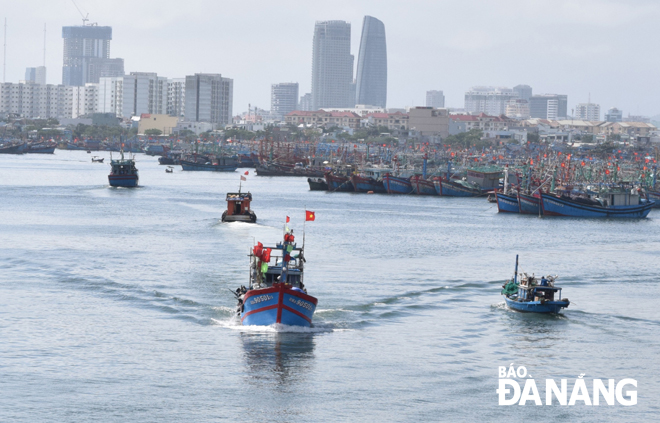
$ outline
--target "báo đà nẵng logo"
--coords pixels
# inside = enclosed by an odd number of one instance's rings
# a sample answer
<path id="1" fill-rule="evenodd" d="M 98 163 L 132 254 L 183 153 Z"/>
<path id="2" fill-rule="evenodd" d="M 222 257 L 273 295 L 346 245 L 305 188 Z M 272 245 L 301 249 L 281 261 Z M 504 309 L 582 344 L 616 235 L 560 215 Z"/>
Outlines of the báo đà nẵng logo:
<path id="1" fill-rule="evenodd" d="M 589 380 L 584 378 L 585 374 L 581 373 L 572 383 L 572 387 L 569 391 L 569 379 L 560 379 L 559 384 L 553 379 L 545 379 L 545 405 L 558 404 L 564 406 L 582 405 L 597 406 L 602 404 L 615 405 L 615 401 L 624 406 L 632 406 L 637 404 L 637 380 L 628 378 L 616 382 L 614 379 L 593 379 Z M 500 405 L 544 405 L 535 380 L 528 373 L 526 367 L 522 366 L 515 367 L 513 362 L 509 367 L 503 366 L 498 366 L 499 384 L 497 391 Z"/>

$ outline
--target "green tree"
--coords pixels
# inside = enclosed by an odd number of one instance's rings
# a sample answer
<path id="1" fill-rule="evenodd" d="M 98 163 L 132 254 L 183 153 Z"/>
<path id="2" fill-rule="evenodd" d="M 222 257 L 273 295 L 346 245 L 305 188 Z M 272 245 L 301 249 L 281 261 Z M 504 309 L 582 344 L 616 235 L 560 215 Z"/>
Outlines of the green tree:
<path id="1" fill-rule="evenodd" d="M 144 131 L 144 134 L 148 136 L 158 136 L 162 134 L 162 131 L 159 129 L 154 128 L 152 129 L 148 129 Z"/>

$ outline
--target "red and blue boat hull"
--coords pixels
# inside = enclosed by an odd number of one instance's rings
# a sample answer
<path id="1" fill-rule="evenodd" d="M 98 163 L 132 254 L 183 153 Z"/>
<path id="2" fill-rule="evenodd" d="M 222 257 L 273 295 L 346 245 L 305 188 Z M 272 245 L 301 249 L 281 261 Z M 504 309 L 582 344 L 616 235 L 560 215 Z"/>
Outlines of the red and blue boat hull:
<path id="1" fill-rule="evenodd" d="M 274 283 L 273 287 L 251 290 L 246 293 L 243 302 L 243 310 L 241 314 L 241 321 L 243 325 L 269 326 L 278 323 L 293 326 L 311 327 L 313 315 L 317 305 L 317 299 L 290 285 L 282 283 Z"/>
<path id="2" fill-rule="evenodd" d="M 637 205 L 625 206 L 600 207 L 583 204 L 567 199 L 548 194 L 542 194 L 542 199 L 541 203 L 543 215 L 548 216 L 580 217 L 593 218 L 645 218 L 656 204 L 653 201 Z"/>
<path id="3" fill-rule="evenodd" d="M 413 192 L 417 195 L 440 195 L 437 191 L 433 181 L 424 179 L 419 174 L 411 178 L 411 183 L 413 188 Z"/>
<path id="4" fill-rule="evenodd" d="M 133 175 L 116 175 L 110 174 L 108 177 L 109 185 L 115 187 L 137 187 L 139 178 L 137 174 Z"/>
<path id="5" fill-rule="evenodd" d="M 540 198 L 532 196 L 518 193 L 518 197 L 519 211 L 522 214 L 527 214 L 540 215 L 541 211 Z"/>
<path id="6" fill-rule="evenodd" d="M 388 194 L 410 194 L 413 190 L 410 179 L 406 178 L 397 177 L 389 175 L 385 175 L 383 178 L 383 185 Z"/>
<path id="7" fill-rule="evenodd" d="M 647 190 L 647 196 L 648 200 L 652 201 L 655 203 L 654 208 L 660 208 L 660 191 L 653 191 L 649 190 L 648 192 Z"/>
<path id="8" fill-rule="evenodd" d="M 496 191 L 495 194 L 497 202 L 498 210 L 499 213 L 519 213 L 519 206 L 517 197 L 515 196 L 503 194 Z"/>
<path id="9" fill-rule="evenodd" d="M 351 179 L 355 192 L 362 192 L 366 193 L 370 191 L 376 193 L 387 193 L 382 181 L 376 180 L 372 178 L 368 178 L 357 175 L 353 175 Z"/>

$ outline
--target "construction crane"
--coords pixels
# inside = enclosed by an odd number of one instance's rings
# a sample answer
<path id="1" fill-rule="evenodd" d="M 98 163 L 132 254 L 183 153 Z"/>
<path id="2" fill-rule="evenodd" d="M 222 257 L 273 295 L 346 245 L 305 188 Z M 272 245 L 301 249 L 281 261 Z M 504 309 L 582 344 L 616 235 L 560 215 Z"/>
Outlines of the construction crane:
<path id="1" fill-rule="evenodd" d="M 74 5 L 80 14 L 82 18 L 83 24 L 83 26 L 86 26 L 89 19 L 88 20 L 89 13 L 83 14 L 83 13 L 80 8 L 75 1 L 76 0 L 71 0 Z M 97 25 L 96 23 L 92 23 L 88 25 L 90 26 Z"/>

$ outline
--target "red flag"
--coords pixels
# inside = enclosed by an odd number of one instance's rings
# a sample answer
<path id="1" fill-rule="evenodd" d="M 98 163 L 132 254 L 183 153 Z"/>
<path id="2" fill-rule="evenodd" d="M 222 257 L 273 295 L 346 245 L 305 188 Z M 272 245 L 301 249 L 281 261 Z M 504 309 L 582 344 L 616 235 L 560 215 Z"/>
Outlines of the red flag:
<path id="1" fill-rule="evenodd" d="M 290 221 L 290 217 L 288 216 L 286 216 L 286 223 L 289 223 Z"/>
<path id="2" fill-rule="evenodd" d="M 315 212 L 306 210 L 306 221 L 315 221 Z"/>
<path id="3" fill-rule="evenodd" d="M 244 175 L 249 175 L 249 171 L 245 171 Z"/>
<path id="4" fill-rule="evenodd" d="M 240 178 L 241 181 L 246 181 L 247 179 L 246 180 L 245 176 L 241 175 Z"/>

